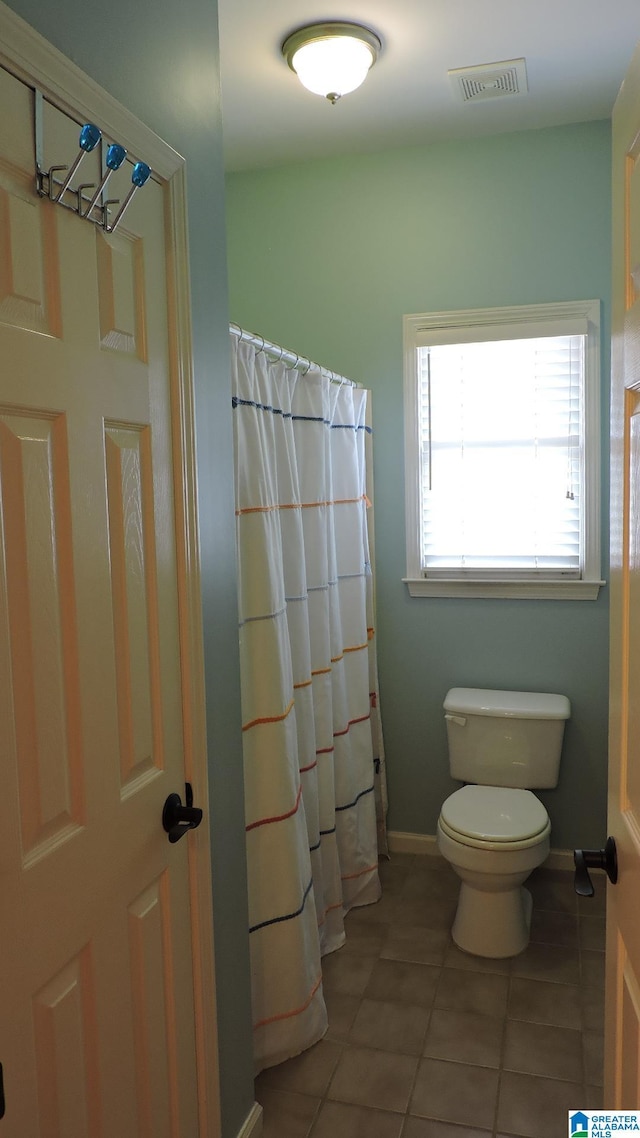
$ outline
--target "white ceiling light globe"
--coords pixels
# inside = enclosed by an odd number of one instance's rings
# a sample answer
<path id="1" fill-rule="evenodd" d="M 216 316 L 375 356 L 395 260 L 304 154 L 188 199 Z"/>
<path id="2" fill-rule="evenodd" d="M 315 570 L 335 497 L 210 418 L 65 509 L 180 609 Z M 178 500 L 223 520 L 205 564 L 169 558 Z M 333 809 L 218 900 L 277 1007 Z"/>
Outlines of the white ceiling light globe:
<path id="1" fill-rule="evenodd" d="M 304 87 L 312 92 L 327 97 L 331 95 L 341 96 L 351 92 L 361 85 L 374 61 L 374 56 L 369 46 L 361 41 L 345 37 L 331 37 L 304 45 L 293 54 L 292 65 Z"/>
<path id="2" fill-rule="evenodd" d="M 306 26 L 291 34 L 282 45 L 282 51 L 291 69 L 295 71 L 304 87 L 334 103 L 342 96 L 354 90 L 362 84 L 381 49 L 381 42 L 375 33 L 361 26 L 344 22 Z"/>

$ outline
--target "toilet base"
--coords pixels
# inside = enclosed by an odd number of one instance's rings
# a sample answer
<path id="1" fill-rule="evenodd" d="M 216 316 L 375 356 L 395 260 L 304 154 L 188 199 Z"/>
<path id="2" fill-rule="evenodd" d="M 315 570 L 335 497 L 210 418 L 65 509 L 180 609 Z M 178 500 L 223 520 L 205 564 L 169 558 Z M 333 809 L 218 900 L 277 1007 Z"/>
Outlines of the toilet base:
<path id="1" fill-rule="evenodd" d="M 465 952 L 488 958 L 504 958 L 516 955 L 523 951 L 529 943 L 531 916 L 533 903 L 530 892 L 521 885 L 506 891 L 492 892 L 482 891 L 462 880 L 457 911 L 452 930 L 453 941 Z"/>

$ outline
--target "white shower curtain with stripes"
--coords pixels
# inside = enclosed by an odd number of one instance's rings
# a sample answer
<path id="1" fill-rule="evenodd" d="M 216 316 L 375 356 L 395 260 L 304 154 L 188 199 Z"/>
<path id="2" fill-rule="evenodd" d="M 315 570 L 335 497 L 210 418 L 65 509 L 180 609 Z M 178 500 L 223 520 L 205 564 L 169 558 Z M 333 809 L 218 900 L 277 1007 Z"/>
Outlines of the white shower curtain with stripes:
<path id="1" fill-rule="evenodd" d="M 351 907 L 369 904 L 379 899 L 378 848 L 384 849 L 386 790 L 377 693 L 372 582 L 368 540 L 366 454 L 371 432 L 366 422 L 367 391 L 329 382 L 316 369 L 303 376 L 232 336 L 243 734 L 255 1070 L 279 1063 L 318 1041 L 326 1031 L 327 1019 L 322 990 L 321 955 L 339 948 L 345 940 L 344 915 Z"/>

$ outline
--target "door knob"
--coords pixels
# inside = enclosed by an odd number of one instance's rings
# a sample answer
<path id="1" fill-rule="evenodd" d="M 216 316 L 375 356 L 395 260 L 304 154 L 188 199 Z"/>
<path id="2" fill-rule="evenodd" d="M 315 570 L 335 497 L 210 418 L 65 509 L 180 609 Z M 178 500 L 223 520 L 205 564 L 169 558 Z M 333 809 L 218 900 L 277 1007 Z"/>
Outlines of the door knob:
<path id="1" fill-rule="evenodd" d="M 597 850 L 578 849 L 574 850 L 575 875 L 574 882 L 575 892 L 582 896 L 594 896 L 594 889 L 588 869 L 593 868 L 604 869 L 611 883 L 616 884 L 618 878 L 617 855 L 614 837 L 608 837 L 604 848 Z"/>
<path id="2" fill-rule="evenodd" d="M 164 804 L 162 818 L 163 829 L 168 833 L 169 843 L 176 843 L 188 831 L 196 828 L 202 820 L 203 812 L 200 808 L 193 807 L 193 793 L 191 784 L 185 783 L 185 790 L 186 804 L 183 805 L 180 797 L 177 793 L 173 793 L 168 796 Z"/>

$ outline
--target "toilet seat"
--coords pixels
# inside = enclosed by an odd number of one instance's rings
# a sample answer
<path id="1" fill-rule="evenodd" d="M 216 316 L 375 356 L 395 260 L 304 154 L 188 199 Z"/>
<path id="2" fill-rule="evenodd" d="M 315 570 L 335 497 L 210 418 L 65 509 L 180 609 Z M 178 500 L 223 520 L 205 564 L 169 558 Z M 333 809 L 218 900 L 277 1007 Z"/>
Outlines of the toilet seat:
<path id="1" fill-rule="evenodd" d="M 468 785 L 453 793 L 443 804 L 439 821 L 444 832 L 461 844 L 474 847 L 507 851 L 535 845 L 546 839 L 550 830 L 550 823 L 544 805 L 528 790 L 478 785 Z"/>

